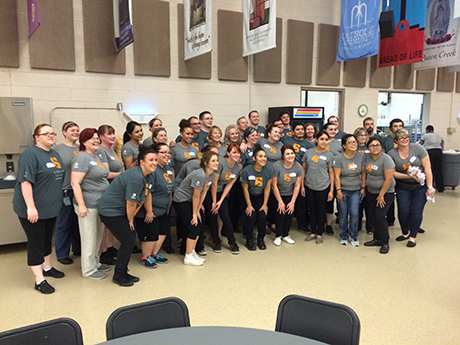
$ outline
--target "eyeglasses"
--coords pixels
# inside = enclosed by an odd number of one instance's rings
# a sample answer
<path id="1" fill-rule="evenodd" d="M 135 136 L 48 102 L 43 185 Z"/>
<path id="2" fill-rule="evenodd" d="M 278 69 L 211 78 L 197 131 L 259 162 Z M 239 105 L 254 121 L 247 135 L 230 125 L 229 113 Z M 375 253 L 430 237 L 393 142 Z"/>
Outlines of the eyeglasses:
<path id="1" fill-rule="evenodd" d="M 368 146 L 370 147 L 368 148 L 377 148 L 382 146 L 379 144 L 373 144 Z"/>
<path id="2" fill-rule="evenodd" d="M 355 141 L 347 141 L 346 144 L 357 144 L 357 141 L 353 140 Z"/>
<path id="3" fill-rule="evenodd" d="M 43 133 L 37 134 L 37 136 L 41 136 L 52 137 L 57 135 L 57 133 L 53 132 L 45 132 L 47 133 Z"/>
<path id="4" fill-rule="evenodd" d="M 159 151 L 160 154 L 169 155 L 170 155 L 172 154 L 168 151 Z"/>
<path id="5" fill-rule="evenodd" d="M 100 142 L 102 140 L 98 137 L 93 137 L 88 140 L 91 140 Z"/>

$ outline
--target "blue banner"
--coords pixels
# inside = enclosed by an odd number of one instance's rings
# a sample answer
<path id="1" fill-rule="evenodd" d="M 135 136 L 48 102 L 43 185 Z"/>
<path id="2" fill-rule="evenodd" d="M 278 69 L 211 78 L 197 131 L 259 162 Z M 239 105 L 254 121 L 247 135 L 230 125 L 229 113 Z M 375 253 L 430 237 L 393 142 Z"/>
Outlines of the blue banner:
<path id="1" fill-rule="evenodd" d="M 378 32 L 379 18 L 379 12 L 380 0 L 342 0 L 341 24 L 338 50 L 337 61 L 344 61 L 362 58 L 378 54 L 379 44 Z"/>

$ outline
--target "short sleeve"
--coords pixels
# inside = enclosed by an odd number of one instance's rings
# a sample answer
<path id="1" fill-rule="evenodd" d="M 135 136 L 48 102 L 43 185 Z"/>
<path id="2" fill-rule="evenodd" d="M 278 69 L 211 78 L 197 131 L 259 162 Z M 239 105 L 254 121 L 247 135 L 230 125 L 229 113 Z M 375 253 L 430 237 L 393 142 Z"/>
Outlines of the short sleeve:
<path id="1" fill-rule="evenodd" d="M 198 174 L 194 174 L 194 176 L 191 176 L 191 184 L 189 185 L 195 189 L 202 190 L 205 188 L 206 184 L 206 180 L 202 178 L 203 177 Z"/>
<path id="2" fill-rule="evenodd" d="M 23 182 L 28 181 L 35 184 L 35 178 L 37 173 L 38 167 L 37 157 L 36 157 L 29 151 L 25 151 L 21 156 L 19 161 L 18 182 Z"/>
<path id="3" fill-rule="evenodd" d="M 336 168 L 342 168 L 342 160 L 340 155 L 338 155 L 333 158 L 333 167 Z"/>
<path id="4" fill-rule="evenodd" d="M 244 170 L 242 171 L 240 181 L 244 183 L 248 184 L 248 173 L 246 169 L 242 169 Z"/>
<path id="5" fill-rule="evenodd" d="M 387 155 L 385 155 L 384 166 L 384 170 L 386 170 L 390 169 L 395 168 L 395 163 L 392 158 Z"/>
<path id="6" fill-rule="evenodd" d="M 82 172 L 87 173 L 89 170 L 89 165 L 87 160 L 86 157 L 82 156 L 84 155 L 80 153 L 75 157 L 73 158 L 72 163 L 72 169 L 71 167 L 72 172 Z"/>
<path id="7" fill-rule="evenodd" d="M 416 150 L 419 157 L 421 159 L 425 158 L 428 154 L 426 149 L 422 146 L 418 144 L 415 144 Z"/>
<path id="8" fill-rule="evenodd" d="M 132 180 L 127 183 L 125 191 L 125 200 L 130 201 L 136 202 L 141 199 L 139 194 L 137 193 L 142 193 L 144 189 L 143 183 L 139 180 Z"/>
<path id="9" fill-rule="evenodd" d="M 134 157 L 132 156 L 134 156 L 132 150 L 130 150 L 128 146 L 126 144 L 122 147 L 121 154 L 122 158 Z"/>

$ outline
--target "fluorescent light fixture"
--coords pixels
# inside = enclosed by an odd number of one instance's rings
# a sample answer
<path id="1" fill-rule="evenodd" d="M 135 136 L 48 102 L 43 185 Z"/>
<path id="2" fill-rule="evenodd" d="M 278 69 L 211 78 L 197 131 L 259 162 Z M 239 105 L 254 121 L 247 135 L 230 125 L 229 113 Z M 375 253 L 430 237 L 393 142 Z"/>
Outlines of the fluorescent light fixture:
<path id="1" fill-rule="evenodd" d="M 123 110 L 122 116 L 127 122 L 131 121 L 135 121 L 139 123 L 140 124 L 148 124 L 151 119 L 155 118 L 159 115 L 151 112 L 141 113 L 128 113 L 124 111 Z"/>

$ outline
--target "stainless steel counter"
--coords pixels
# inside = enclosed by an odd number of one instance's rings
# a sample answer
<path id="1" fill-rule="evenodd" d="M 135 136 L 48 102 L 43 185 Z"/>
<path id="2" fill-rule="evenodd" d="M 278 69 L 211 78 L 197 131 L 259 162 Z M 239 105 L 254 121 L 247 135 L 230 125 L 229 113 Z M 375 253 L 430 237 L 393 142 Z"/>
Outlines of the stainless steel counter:
<path id="1" fill-rule="evenodd" d="M 12 201 L 14 193 L 14 189 L 10 188 L 6 189 L 0 189 L 0 245 L 27 242 L 27 239 L 23 230 L 20 224 L 17 216 L 13 210 Z"/>

